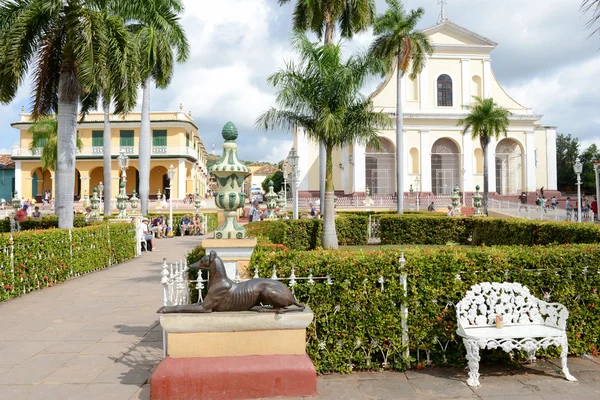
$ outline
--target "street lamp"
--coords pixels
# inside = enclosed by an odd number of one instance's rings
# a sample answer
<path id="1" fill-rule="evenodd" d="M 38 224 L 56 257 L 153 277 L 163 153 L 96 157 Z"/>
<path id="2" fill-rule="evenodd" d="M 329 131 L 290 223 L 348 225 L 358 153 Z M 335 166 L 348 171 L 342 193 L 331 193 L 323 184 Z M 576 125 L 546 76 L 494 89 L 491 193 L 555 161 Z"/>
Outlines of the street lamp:
<path id="1" fill-rule="evenodd" d="M 121 169 L 122 173 L 122 179 L 125 183 L 127 181 L 126 178 L 126 171 L 124 171 L 128 168 L 129 164 L 129 159 L 124 150 L 121 150 L 121 154 L 117 157 L 118 161 L 119 168 Z"/>
<path id="2" fill-rule="evenodd" d="M 415 179 L 415 188 L 417 193 L 416 202 L 416 206 L 418 212 L 419 210 L 419 189 L 420 179 L 418 175 L 417 175 Z"/>
<path id="3" fill-rule="evenodd" d="M 582 222 L 581 217 L 581 174 L 583 169 L 583 165 L 581 162 L 579 157 L 578 156 L 574 165 L 574 172 L 576 173 L 577 177 L 578 199 L 577 197 L 578 217 L 578 222 L 580 223 Z"/>
<path id="4" fill-rule="evenodd" d="M 292 197 L 293 215 L 293 219 L 298 219 L 298 204 L 297 183 L 298 175 L 297 177 L 298 167 L 298 161 L 299 157 L 294 146 L 290 151 L 288 156 L 289 164 L 292 170 Z"/>
<path id="5" fill-rule="evenodd" d="M 172 202 L 173 198 L 172 191 L 172 182 L 176 174 L 175 168 L 174 168 L 172 164 L 171 164 L 169 168 L 167 173 L 169 181 L 169 189 L 170 197 L 169 195 L 170 211 L 170 215 L 169 224 L 171 228 L 171 233 L 174 234 L 173 227 L 173 219 Z"/>

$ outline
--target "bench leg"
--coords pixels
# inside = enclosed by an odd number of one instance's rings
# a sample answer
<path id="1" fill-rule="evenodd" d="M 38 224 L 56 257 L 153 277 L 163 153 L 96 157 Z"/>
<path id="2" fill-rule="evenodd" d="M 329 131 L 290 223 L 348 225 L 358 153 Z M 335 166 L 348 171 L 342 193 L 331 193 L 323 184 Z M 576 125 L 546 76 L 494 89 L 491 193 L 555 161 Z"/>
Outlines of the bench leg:
<path id="1" fill-rule="evenodd" d="M 575 377 L 570 374 L 567 364 L 568 348 L 568 342 L 566 334 L 562 339 L 561 342 L 561 357 L 562 371 L 565 376 L 567 380 L 575 382 L 578 380 Z"/>
<path id="2" fill-rule="evenodd" d="M 530 363 L 535 363 L 536 361 L 536 349 L 532 349 L 532 350 L 527 351 L 527 361 Z"/>
<path id="3" fill-rule="evenodd" d="M 480 377 L 479 370 L 479 364 L 480 360 L 479 351 L 479 347 L 477 341 L 468 339 L 462 339 L 467 352 L 466 356 L 468 363 L 469 371 L 468 373 L 469 377 L 467 380 L 467 384 L 473 387 L 480 386 L 479 377 Z"/>

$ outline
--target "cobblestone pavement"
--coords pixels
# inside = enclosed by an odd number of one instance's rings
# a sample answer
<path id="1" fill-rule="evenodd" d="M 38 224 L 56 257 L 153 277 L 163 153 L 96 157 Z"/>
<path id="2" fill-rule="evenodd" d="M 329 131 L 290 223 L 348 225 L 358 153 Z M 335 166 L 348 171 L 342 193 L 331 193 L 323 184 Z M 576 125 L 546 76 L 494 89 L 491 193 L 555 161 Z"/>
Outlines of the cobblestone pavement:
<path id="1" fill-rule="evenodd" d="M 160 272 L 163 256 L 170 261 L 179 260 L 200 241 L 199 236 L 156 240 L 157 250 L 120 265 L 98 272 L 0 304 L 0 400 L 37 400 L 97 399 L 126 400 L 149 399 L 148 381 L 153 370 L 162 358 L 162 335 L 156 312 L 162 302 Z M 567 382 L 559 373 L 559 360 L 542 361 L 517 369 L 481 367 L 481 388 L 471 389 L 466 384 L 467 372 L 461 369 L 438 368 L 402 373 L 381 372 L 375 373 L 361 372 L 349 375 L 326 375 L 318 378 L 318 400 L 431 399 L 447 398 L 472 399 L 518 398 L 522 400 L 535 399 L 600 399 L 600 360 L 596 358 L 569 358 L 570 368 L 578 383 Z"/>

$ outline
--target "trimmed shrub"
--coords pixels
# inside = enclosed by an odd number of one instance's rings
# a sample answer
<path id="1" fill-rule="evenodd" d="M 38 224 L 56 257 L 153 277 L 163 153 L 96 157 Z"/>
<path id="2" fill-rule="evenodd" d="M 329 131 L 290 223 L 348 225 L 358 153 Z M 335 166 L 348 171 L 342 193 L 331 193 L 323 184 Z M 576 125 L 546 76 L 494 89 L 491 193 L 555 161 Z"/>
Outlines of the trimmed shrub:
<path id="1" fill-rule="evenodd" d="M 473 219 L 456 217 L 450 218 L 431 215 L 427 216 L 423 215 L 401 215 L 399 216 L 386 216 L 380 217 L 380 232 L 381 244 L 420 244 L 443 245 L 449 242 L 464 244 L 468 244 L 472 228 Z"/>
<path id="2" fill-rule="evenodd" d="M 58 228 L 58 217 L 54 215 L 48 215 L 50 216 L 45 216 L 40 219 L 33 219 L 29 217 L 20 224 L 22 231 L 28 230 L 45 229 Z M 98 224 L 100 222 L 87 222 L 83 216 L 79 214 L 75 215 L 73 224 L 75 228 L 85 227 Z M 13 216 L 4 218 L 0 224 L 0 232 L 6 233 L 10 232 L 11 224 L 10 218 Z"/>
<path id="3" fill-rule="evenodd" d="M 249 237 L 257 237 L 260 243 L 264 243 L 282 244 L 287 248 L 297 250 L 311 250 L 320 247 L 323 220 L 317 219 L 302 219 L 298 220 L 280 220 L 256 222 L 251 223 L 246 226 Z M 360 216 L 352 216 L 348 217 L 337 217 L 335 221 L 339 245 L 362 245 L 367 244 L 368 236 L 368 217 Z"/>
<path id="4" fill-rule="evenodd" d="M 256 265 L 259 269 L 261 277 L 270 277 L 275 264 L 278 276 L 289 277 L 294 264 L 296 277 L 306 277 L 311 273 L 316 277 L 331 276 L 334 285 L 327 285 L 322 280 L 312 284 L 300 280 L 293 289 L 298 300 L 309 305 L 314 313 L 315 321 L 307 328 L 307 351 L 319 373 L 336 372 L 349 372 L 353 369 L 376 369 L 383 368 L 401 370 L 407 366 L 402 356 L 401 304 L 405 302 L 408 307 L 409 343 L 413 367 L 419 349 L 422 361 L 428 351 L 435 365 L 462 365 L 466 363 L 462 341 L 456 335 L 456 317 L 454 305 L 461 300 L 471 285 L 485 281 L 518 282 L 527 286 L 536 297 L 564 304 L 570 312 L 567 328 L 570 354 L 596 354 L 600 343 L 600 314 L 597 309 L 600 305 L 600 245 L 565 245 L 563 246 L 442 248 L 430 249 L 409 249 L 405 251 L 406 263 L 404 271 L 408 277 L 408 293 L 405 299 L 400 283 L 399 250 L 389 249 L 372 252 L 327 251 L 321 250 L 308 252 L 288 251 L 275 251 L 271 248 L 260 247 L 255 250 L 248 271 L 251 275 Z M 551 347 L 546 350 L 538 351 L 538 355 L 557 356 L 560 350 Z M 484 361 L 504 353 L 486 351 L 481 354 Z M 383 288 L 378 282 L 381 276 L 384 280 Z"/>
<path id="5" fill-rule="evenodd" d="M 69 236 L 69 230 L 55 229 L 24 231 L 12 234 L 13 239 L 11 243 L 9 234 L 0 234 L 0 295 L 0 300 L 4 300 L 65 281 L 79 274 L 86 273 L 131 259 L 136 256 L 135 227 L 130 224 L 104 224 L 72 229 Z M 11 264 L 11 247 L 14 257 Z"/>

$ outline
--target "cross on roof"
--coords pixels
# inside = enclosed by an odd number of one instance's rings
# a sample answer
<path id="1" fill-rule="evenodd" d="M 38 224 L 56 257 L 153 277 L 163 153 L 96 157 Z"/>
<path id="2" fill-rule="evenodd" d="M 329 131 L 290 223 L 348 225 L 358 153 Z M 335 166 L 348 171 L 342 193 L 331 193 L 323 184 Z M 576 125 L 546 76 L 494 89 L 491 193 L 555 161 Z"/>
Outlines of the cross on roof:
<path id="1" fill-rule="evenodd" d="M 438 23 L 439 23 L 443 22 L 446 18 L 445 17 L 444 10 L 445 12 L 445 7 L 447 4 L 447 0 L 438 0 L 438 5 L 442 6 L 441 7 L 441 9 L 440 14 L 438 18 Z"/>

